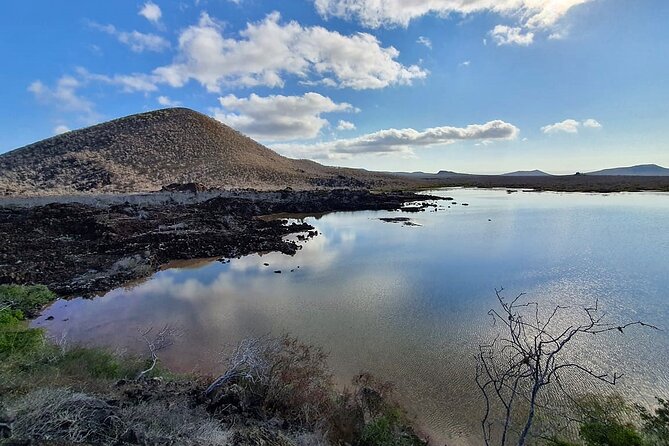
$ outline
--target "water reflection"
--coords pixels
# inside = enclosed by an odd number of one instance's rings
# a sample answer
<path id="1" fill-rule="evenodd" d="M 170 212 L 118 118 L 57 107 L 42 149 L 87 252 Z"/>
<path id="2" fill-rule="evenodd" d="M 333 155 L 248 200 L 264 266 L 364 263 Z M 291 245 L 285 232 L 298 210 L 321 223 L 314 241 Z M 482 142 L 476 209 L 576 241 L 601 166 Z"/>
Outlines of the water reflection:
<path id="1" fill-rule="evenodd" d="M 249 256 L 226 263 L 182 264 L 155 274 L 150 280 L 127 289 L 118 289 L 94 300 L 58 301 L 36 322 L 58 337 L 66 330 L 69 341 L 103 344 L 131 350 L 143 347 L 137 339 L 138 328 L 172 323 L 184 330 L 184 337 L 163 356 L 169 366 L 185 371 L 217 372 L 221 351 L 245 336 L 290 333 L 330 351 L 331 365 L 342 383 L 363 368 L 395 382 L 401 396 L 431 434 L 450 444 L 477 444 L 480 399 L 473 382 L 473 357 L 477 344 L 490 335 L 491 326 L 485 312 L 495 304 L 493 288 L 503 286 L 512 292 L 525 291 L 541 303 L 589 303 L 596 298 L 615 317 L 644 320 L 669 327 L 669 305 L 665 290 L 669 288 L 669 234 L 664 227 L 669 219 L 669 196 L 665 194 L 620 194 L 608 195 L 529 193 L 461 189 L 441 192 L 469 205 L 410 215 L 419 226 L 412 227 L 382 222 L 378 218 L 400 215 L 387 212 L 336 213 L 309 220 L 321 233 L 292 257 L 274 253 Z M 627 375 L 619 389 L 644 399 L 669 391 L 666 365 L 669 361 L 669 336 L 665 333 L 642 332 L 596 339 L 596 344 L 578 346 L 571 354 L 603 367 L 615 366 Z"/>

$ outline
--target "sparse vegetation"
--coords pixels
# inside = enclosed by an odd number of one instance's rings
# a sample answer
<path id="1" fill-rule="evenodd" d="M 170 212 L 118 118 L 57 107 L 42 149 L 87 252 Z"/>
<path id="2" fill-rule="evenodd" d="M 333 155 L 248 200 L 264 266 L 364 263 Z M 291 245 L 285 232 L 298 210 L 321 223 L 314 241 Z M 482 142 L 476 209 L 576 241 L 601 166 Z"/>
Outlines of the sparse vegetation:
<path id="1" fill-rule="evenodd" d="M 319 349 L 305 345 L 291 337 L 253 339 L 242 342 L 226 360 L 226 372 L 209 387 L 207 378 L 173 375 L 157 366 L 154 351 L 146 358 L 116 355 L 104 350 L 49 342 L 41 330 L 29 328 L 20 306 L 32 312 L 43 299 L 35 297 L 35 290 L 43 297 L 53 295 L 44 288 L 30 289 L 12 287 L 13 305 L 4 303 L 0 311 L 0 437 L 9 437 L 13 441 L 52 441 L 70 444 L 140 444 L 322 446 L 345 444 L 364 446 L 416 446 L 425 444 L 416 436 L 399 408 L 392 401 L 391 386 L 364 373 L 356 378 L 351 389 L 341 392 L 336 389 L 326 363 L 327 356 Z M 15 297 L 28 295 L 30 299 L 20 300 Z"/>

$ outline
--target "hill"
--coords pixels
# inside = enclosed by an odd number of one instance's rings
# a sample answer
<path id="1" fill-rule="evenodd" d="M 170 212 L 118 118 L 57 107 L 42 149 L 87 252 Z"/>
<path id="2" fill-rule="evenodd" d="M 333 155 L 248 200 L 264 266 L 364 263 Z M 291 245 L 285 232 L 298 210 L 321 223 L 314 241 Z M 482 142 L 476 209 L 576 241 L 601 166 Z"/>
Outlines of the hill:
<path id="1" fill-rule="evenodd" d="M 653 164 L 645 164 L 643 165 L 638 165 L 627 167 L 622 167 L 607 169 L 586 173 L 586 175 L 609 176 L 669 176 L 669 169 Z"/>
<path id="2" fill-rule="evenodd" d="M 529 171 L 517 171 L 503 174 L 502 176 L 521 177 L 542 176 L 551 176 L 551 175 L 547 173 L 540 170 L 533 170 Z"/>
<path id="3" fill-rule="evenodd" d="M 214 119 L 186 108 L 171 108 L 133 115 L 60 135 L 0 155 L 0 195 L 50 195 L 96 193 L 122 193 L 155 191 L 168 184 L 197 182 L 209 187 L 234 188 L 279 189 L 287 187 L 306 189 L 322 186 L 379 187 L 403 182 L 400 178 L 362 170 L 327 167 L 311 161 L 290 159 L 282 156 Z"/>

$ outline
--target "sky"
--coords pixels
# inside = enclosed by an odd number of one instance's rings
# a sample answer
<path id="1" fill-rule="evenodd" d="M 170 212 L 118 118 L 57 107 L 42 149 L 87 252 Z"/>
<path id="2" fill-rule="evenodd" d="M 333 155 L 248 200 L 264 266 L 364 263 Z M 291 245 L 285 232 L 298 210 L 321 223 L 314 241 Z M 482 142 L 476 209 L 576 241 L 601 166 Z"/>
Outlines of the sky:
<path id="1" fill-rule="evenodd" d="M 365 168 L 371 170 L 486 173 L 539 169 L 558 174 L 645 163 L 669 166 L 669 3 L 665 0 L 335 0 L 152 0 L 148 1 L 28 0 L 5 2 L 0 21 L 0 154 L 57 134 L 131 114 L 174 106 L 188 107 L 220 120 L 288 157 L 312 159 L 325 164 Z"/>

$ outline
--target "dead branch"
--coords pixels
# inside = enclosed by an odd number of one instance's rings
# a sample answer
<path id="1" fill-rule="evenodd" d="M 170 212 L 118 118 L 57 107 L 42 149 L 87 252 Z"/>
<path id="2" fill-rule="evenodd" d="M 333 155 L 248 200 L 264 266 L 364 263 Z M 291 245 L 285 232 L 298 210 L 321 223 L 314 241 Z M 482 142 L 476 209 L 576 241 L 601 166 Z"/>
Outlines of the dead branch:
<path id="1" fill-rule="evenodd" d="M 503 446 L 508 444 L 512 435 L 517 436 L 516 445 L 524 446 L 530 434 L 537 409 L 541 408 L 539 398 L 544 388 L 556 381 L 561 389 L 560 372 L 571 370 L 596 380 L 613 385 L 621 378 L 622 374 L 598 371 L 571 360 L 563 353 L 568 345 L 584 335 L 595 335 L 613 331 L 623 333 L 626 328 L 636 326 L 658 330 L 655 326 L 639 321 L 623 323 L 610 323 L 605 321 L 606 314 L 600 310 L 598 301 L 591 307 L 578 308 L 558 305 L 542 320 L 538 302 L 524 301 L 525 292 L 508 301 L 502 294 L 503 288 L 494 292 L 501 308 L 488 311 L 494 325 L 501 324 L 503 334 L 498 336 L 489 344 L 479 346 L 475 380 L 484 397 L 485 410 L 481 423 L 486 446 L 490 446 L 493 441 L 493 434 L 499 431 L 499 444 Z M 579 310 L 582 319 L 580 323 L 571 323 L 565 328 L 558 328 L 555 320 L 566 309 Z M 500 423 L 492 421 L 493 403 L 501 404 L 503 418 Z M 518 429 L 513 421 L 518 418 L 523 420 Z"/>
<path id="2" fill-rule="evenodd" d="M 174 344 L 175 338 L 179 336 L 179 332 L 168 324 L 166 324 L 163 328 L 152 337 L 153 327 L 147 329 L 139 334 L 146 344 L 151 357 L 151 365 L 146 369 L 140 372 L 135 380 L 139 380 L 154 369 L 158 362 L 158 352 L 165 349 Z"/>

